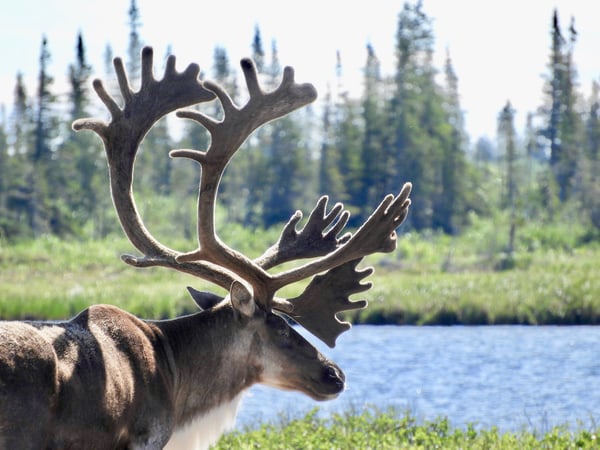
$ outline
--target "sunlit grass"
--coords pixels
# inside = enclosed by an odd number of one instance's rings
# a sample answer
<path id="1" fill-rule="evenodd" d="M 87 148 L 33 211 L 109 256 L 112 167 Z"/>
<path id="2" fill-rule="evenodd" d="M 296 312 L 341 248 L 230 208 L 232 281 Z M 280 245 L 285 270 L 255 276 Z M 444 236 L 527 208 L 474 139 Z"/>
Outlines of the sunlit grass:
<path id="1" fill-rule="evenodd" d="M 397 252 L 370 257 L 363 265 L 375 265 L 376 273 L 368 279 L 375 285 L 370 291 L 354 296 L 370 300 L 370 306 L 352 317 L 357 322 L 411 324 L 502 324 L 509 323 L 540 324 L 559 323 L 563 324 L 600 323 L 600 247 L 596 244 L 579 245 L 577 240 L 581 233 L 571 227 L 523 228 L 509 270 L 499 270 L 498 261 L 503 259 L 503 239 L 489 221 L 473 227 L 457 238 L 434 233 L 400 235 Z M 50 237 L 10 245 L 0 242 L 0 318 L 40 318 L 57 319 L 70 317 L 91 304 L 103 303 L 116 304 L 142 317 L 153 318 L 172 317 L 194 311 L 195 307 L 186 290 L 187 285 L 223 293 L 219 289 L 201 280 L 163 268 L 135 269 L 120 261 L 120 253 L 136 253 L 124 237 L 119 236 L 96 241 L 68 241 Z M 266 232 L 227 227 L 222 238 L 251 257 L 257 256 L 277 239 L 277 229 Z M 300 284 L 288 287 L 281 295 L 296 296 L 304 286 Z M 187 251 L 193 243 L 176 241 L 172 246 Z"/>
<path id="2" fill-rule="evenodd" d="M 472 425 L 462 428 L 453 428 L 447 419 L 442 418 L 432 421 L 419 422 L 408 413 L 400 414 L 393 411 L 382 411 L 372 410 L 361 413 L 350 412 L 341 414 L 335 414 L 329 418 L 320 418 L 315 409 L 300 419 L 285 421 L 279 424 L 265 424 L 256 429 L 234 432 L 221 438 L 215 449 L 300 449 L 416 449 L 558 449 L 574 448 L 583 449 L 598 449 L 598 436 L 600 429 L 590 430 L 580 429 L 574 432 L 567 427 L 556 427 L 544 433 L 534 431 L 500 432 L 497 428 L 479 429 Z"/>
<path id="3" fill-rule="evenodd" d="M 56 319 L 67 318 L 93 304 L 104 303 L 117 305 L 143 317 L 154 318 L 172 317 L 196 310 L 185 289 L 188 284 L 203 289 L 208 284 L 185 275 L 159 268 L 135 269 L 120 261 L 120 251 L 133 252 L 125 239 L 116 238 L 91 242 L 63 241 L 53 238 L 45 238 L 35 241 L 2 248 L 0 259 L 0 317 L 5 318 L 35 318 Z"/>

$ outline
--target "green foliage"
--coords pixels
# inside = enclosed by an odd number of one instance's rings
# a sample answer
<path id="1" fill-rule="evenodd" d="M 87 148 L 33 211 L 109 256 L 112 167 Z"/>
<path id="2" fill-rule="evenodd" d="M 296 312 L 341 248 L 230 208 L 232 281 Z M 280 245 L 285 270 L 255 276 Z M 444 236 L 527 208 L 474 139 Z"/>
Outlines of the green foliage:
<path id="1" fill-rule="evenodd" d="M 572 431 L 565 427 L 556 427 L 543 434 L 528 431 L 503 433 L 494 427 L 490 429 L 479 429 L 471 424 L 463 428 L 452 427 L 447 418 L 441 418 L 431 421 L 420 422 L 408 413 L 401 414 L 392 410 L 382 411 L 372 408 L 361 413 L 351 412 L 334 414 L 328 418 L 320 417 L 317 408 L 302 418 L 283 422 L 277 425 L 263 424 L 259 428 L 233 432 L 222 437 L 214 448 L 219 449 L 335 449 L 431 449 L 439 448 L 448 449 L 534 449 L 538 448 L 557 449 L 571 448 L 588 449 L 597 448 L 600 429 Z"/>

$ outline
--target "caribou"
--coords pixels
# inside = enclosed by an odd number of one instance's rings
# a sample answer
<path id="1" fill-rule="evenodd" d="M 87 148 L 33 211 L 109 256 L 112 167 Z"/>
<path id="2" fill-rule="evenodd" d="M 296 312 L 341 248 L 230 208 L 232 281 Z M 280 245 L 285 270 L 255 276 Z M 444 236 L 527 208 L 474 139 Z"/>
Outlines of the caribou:
<path id="1" fill-rule="evenodd" d="M 364 223 L 353 232 L 344 232 L 350 215 L 339 202 L 329 209 L 327 196 L 320 198 L 301 228 L 302 213 L 296 211 L 282 230 L 277 242 L 254 260 L 237 251 L 218 238 L 215 227 L 215 206 L 219 183 L 226 166 L 251 133 L 263 125 L 308 104 L 317 97 L 314 86 L 295 82 L 293 68 L 285 67 L 280 85 L 267 93 L 261 86 L 254 61 L 245 58 L 240 63 L 250 98 L 239 107 L 219 84 L 201 80 L 199 65 L 191 64 L 180 73 L 174 56 L 169 56 L 161 80 L 154 77 L 152 48 L 142 49 L 140 90 L 133 91 L 121 58 L 113 60 L 122 103 L 109 94 L 99 79 L 92 86 L 111 116 L 109 121 L 93 118 L 76 119 L 73 130 L 90 130 L 100 136 L 106 152 L 113 203 L 124 233 L 141 255 L 122 255 L 123 262 L 138 268 L 161 266 L 198 277 L 228 291 L 225 297 L 188 288 L 200 311 L 170 320 L 144 320 L 114 306 L 94 305 L 67 321 L 0 321 L 0 449 L 179 449 L 206 448 L 233 424 L 242 394 L 255 383 L 301 392 L 318 401 L 333 399 L 343 391 L 346 382 L 343 371 L 290 326 L 294 321 L 331 347 L 350 324 L 336 317 L 341 312 L 366 307 L 366 300 L 351 301 L 349 296 L 368 290 L 372 284 L 363 281 L 373 269 L 359 269 L 359 262 L 369 254 L 394 251 L 397 239 L 396 230 L 408 215 L 411 185 L 405 182 L 397 195 L 387 194 Z M 162 244 L 145 228 L 133 195 L 133 165 L 143 138 L 157 121 L 175 110 L 178 117 L 196 122 L 210 133 L 210 143 L 205 150 L 185 149 L 171 150 L 170 157 L 191 159 L 200 166 L 197 214 L 197 248 L 181 253 Z M 219 120 L 190 107 L 215 100 L 222 104 L 223 118 Z M 276 296 L 283 287 L 310 278 L 305 290 L 294 299 Z M 284 270 L 281 264 L 298 261 Z"/>

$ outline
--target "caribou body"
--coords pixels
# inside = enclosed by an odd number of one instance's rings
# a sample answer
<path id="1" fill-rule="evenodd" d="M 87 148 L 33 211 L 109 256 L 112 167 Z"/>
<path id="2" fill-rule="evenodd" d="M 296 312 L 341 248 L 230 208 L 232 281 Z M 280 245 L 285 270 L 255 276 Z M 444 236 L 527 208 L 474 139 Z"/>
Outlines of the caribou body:
<path id="1" fill-rule="evenodd" d="M 0 322 L 0 447 L 7 449 L 159 449 L 164 447 L 175 430 L 180 430 L 167 448 L 204 448 L 218 438 L 222 431 L 232 424 L 242 392 L 257 382 L 277 387 L 302 391 L 319 401 L 334 398 L 343 390 L 344 381 L 341 369 L 321 355 L 280 317 L 272 313 L 266 314 L 249 304 L 226 301 L 208 310 L 174 320 L 145 321 L 113 306 L 94 305 L 67 322 Z"/>

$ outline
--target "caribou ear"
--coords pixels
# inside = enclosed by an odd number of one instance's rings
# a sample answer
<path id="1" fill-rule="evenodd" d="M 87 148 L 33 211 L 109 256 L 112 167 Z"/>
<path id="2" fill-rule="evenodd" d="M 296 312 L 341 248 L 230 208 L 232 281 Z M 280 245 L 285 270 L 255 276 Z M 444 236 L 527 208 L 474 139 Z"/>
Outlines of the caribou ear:
<path id="1" fill-rule="evenodd" d="M 201 311 L 203 311 L 211 308 L 223 300 L 223 297 L 210 292 L 199 291 L 189 286 L 188 285 L 187 289 L 190 294 L 197 305 Z"/>
<path id="2" fill-rule="evenodd" d="M 251 292 L 245 285 L 238 281 L 233 281 L 230 291 L 230 299 L 234 309 L 244 316 L 248 317 L 252 317 L 255 311 L 256 305 Z"/>

